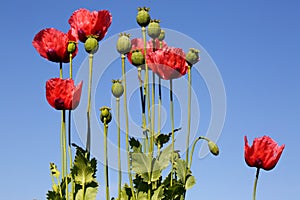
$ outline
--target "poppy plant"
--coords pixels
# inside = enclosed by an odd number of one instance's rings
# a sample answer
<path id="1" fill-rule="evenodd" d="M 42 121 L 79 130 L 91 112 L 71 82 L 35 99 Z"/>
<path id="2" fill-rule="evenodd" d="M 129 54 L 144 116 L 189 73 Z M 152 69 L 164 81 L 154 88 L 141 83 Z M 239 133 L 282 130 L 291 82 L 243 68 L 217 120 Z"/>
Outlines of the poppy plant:
<path id="1" fill-rule="evenodd" d="M 48 60 L 53 62 L 64 63 L 68 63 L 69 61 L 69 57 L 70 53 L 68 51 L 68 44 L 71 42 L 77 42 L 78 38 L 76 33 L 71 29 L 70 29 L 67 34 L 54 28 L 48 28 L 42 30 L 38 33 L 35 36 L 32 42 L 33 45 L 40 55 Z M 72 54 L 72 57 L 75 57 L 77 53 L 77 46 L 76 49 Z"/>
<path id="2" fill-rule="evenodd" d="M 80 9 L 75 11 L 69 19 L 69 23 L 71 27 L 77 30 L 79 39 L 82 43 L 86 41 L 88 37 L 93 37 L 97 39 L 99 42 L 105 36 L 107 31 L 110 26 L 112 21 L 112 17 L 111 13 L 107 10 L 93 11 L 92 12 L 86 9 Z"/>
<path id="3" fill-rule="evenodd" d="M 251 147 L 248 145 L 248 141 L 246 136 L 244 137 L 245 143 L 244 151 L 245 155 L 245 160 L 248 166 L 253 167 L 261 168 L 265 170 L 270 170 L 274 168 L 278 161 L 280 157 L 285 146 L 286 145 L 278 146 L 278 145 L 273 139 L 268 136 L 262 136 L 264 137 L 254 139 L 253 143 Z"/>
<path id="4" fill-rule="evenodd" d="M 73 79 L 52 78 L 46 82 L 46 98 L 49 104 L 54 108 L 58 110 L 71 110 L 75 109 L 78 105 L 79 104 L 81 95 L 82 87 L 83 82 L 82 81 L 76 86 L 75 87 Z"/>
<path id="5" fill-rule="evenodd" d="M 149 52 L 149 55 L 147 52 L 147 58 L 146 60 L 149 67 L 152 71 L 159 75 L 162 79 L 169 80 L 181 77 L 181 76 L 186 74 L 188 67 L 188 65 L 185 59 L 185 54 L 182 49 L 178 48 L 173 48 L 169 47 L 167 48 L 159 49 L 153 52 Z"/>
<path id="6" fill-rule="evenodd" d="M 256 190 L 259 174 L 261 168 L 265 170 L 270 170 L 274 168 L 278 161 L 280 157 L 285 146 L 286 145 L 278 146 L 278 145 L 273 139 L 268 136 L 264 136 L 260 138 L 255 138 L 251 147 L 249 146 L 248 141 L 246 135 L 244 138 L 245 143 L 244 150 L 244 154 L 245 160 L 248 166 L 257 168 L 253 191 L 253 200 L 257 199 L 256 198 Z"/>

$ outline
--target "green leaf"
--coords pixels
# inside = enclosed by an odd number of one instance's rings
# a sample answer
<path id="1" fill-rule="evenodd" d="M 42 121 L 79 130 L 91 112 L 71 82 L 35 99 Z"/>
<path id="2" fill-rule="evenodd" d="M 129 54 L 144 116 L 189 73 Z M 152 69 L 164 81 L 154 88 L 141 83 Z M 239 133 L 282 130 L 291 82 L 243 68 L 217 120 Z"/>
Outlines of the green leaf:
<path id="1" fill-rule="evenodd" d="M 63 200 L 60 196 L 60 194 L 56 192 L 52 191 L 48 191 L 47 196 L 47 200 Z"/>
<path id="2" fill-rule="evenodd" d="M 121 191 L 121 196 L 120 194 L 119 200 L 130 200 L 132 197 L 131 188 L 126 184 L 125 184 Z"/>
<path id="3" fill-rule="evenodd" d="M 147 196 L 148 198 L 147 193 L 143 192 L 139 192 L 138 195 L 137 199 L 140 200 L 147 200 Z"/>
<path id="4" fill-rule="evenodd" d="M 133 152 L 137 153 L 141 153 L 142 151 L 142 146 L 140 142 L 136 139 L 133 137 L 131 137 L 129 141 L 129 144 L 130 146 L 133 151 Z"/>
<path id="5" fill-rule="evenodd" d="M 77 146 L 76 155 L 74 161 L 74 165 L 71 171 L 71 173 L 74 179 L 76 184 L 85 185 L 95 181 L 96 174 L 95 176 L 96 169 L 96 159 L 93 158 L 91 161 L 89 160 L 87 155 L 88 155 L 84 150 L 78 147 Z"/>
<path id="6" fill-rule="evenodd" d="M 195 177 L 190 175 L 187 179 L 186 181 L 185 188 L 187 190 L 191 188 L 195 185 L 196 182 Z"/>
<path id="7" fill-rule="evenodd" d="M 162 200 L 164 197 L 164 188 L 162 184 L 157 190 L 155 190 L 153 195 L 151 199 L 152 200 Z"/>
<path id="8" fill-rule="evenodd" d="M 158 161 L 161 168 L 161 170 L 162 170 L 168 167 L 169 166 L 172 154 L 172 145 L 167 146 L 163 151 L 162 151 L 158 157 L 157 161 Z"/>
<path id="9" fill-rule="evenodd" d="M 151 170 L 151 168 L 152 162 L 151 164 L 152 159 L 151 157 L 146 155 L 143 153 L 133 153 L 131 154 L 132 162 L 132 170 L 142 177 L 143 178 L 145 182 L 151 182 L 150 174 Z"/>
<path id="10" fill-rule="evenodd" d="M 181 159 L 177 159 L 174 163 L 175 170 L 178 178 L 180 179 L 182 183 L 185 183 L 186 174 L 185 176 L 186 165 L 185 161 Z"/>
<path id="11" fill-rule="evenodd" d="M 152 167 L 153 165 L 151 172 L 151 181 L 153 182 L 158 180 L 161 176 L 162 167 L 161 166 L 159 162 L 154 158 L 152 161 Z"/>
<path id="12" fill-rule="evenodd" d="M 98 190 L 97 188 L 90 187 L 89 186 L 86 190 L 84 198 L 84 200 L 95 200 L 96 198 L 96 197 Z M 75 200 L 83 200 L 83 189 L 81 189 L 77 192 Z"/>

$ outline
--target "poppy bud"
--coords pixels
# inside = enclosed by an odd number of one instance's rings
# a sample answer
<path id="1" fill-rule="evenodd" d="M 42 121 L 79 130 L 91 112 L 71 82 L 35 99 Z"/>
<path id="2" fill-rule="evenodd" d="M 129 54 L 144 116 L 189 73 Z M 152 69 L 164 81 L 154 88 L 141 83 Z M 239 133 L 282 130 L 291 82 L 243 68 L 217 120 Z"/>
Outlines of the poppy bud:
<path id="1" fill-rule="evenodd" d="M 213 142 L 210 140 L 208 142 L 208 146 L 210 150 L 211 153 L 216 156 L 219 154 L 219 149 L 217 145 Z"/>
<path id="2" fill-rule="evenodd" d="M 90 38 L 86 38 L 88 39 L 86 40 L 84 45 L 86 52 L 91 53 L 93 54 L 97 52 L 98 48 L 98 43 L 97 39 L 93 37 L 88 37 Z"/>
<path id="3" fill-rule="evenodd" d="M 159 34 L 158 39 L 159 41 L 163 41 L 165 38 L 165 31 L 163 30 L 161 30 L 160 35 Z"/>
<path id="4" fill-rule="evenodd" d="M 132 44 L 131 46 L 131 44 L 130 35 L 125 33 L 121 33 L 119 36 L 117 43 L 117 51 L 121 54 L 127 54 L 131 49 Z"/>
<path id="5" fill-rule="evenodd" d="M 74 53 L 76 49 L 76 43 L 74 42 L 69 42 L 67 48 L 68 53 Z"/>
<path id="6" fill-rule="evenodd" d="M 158 20 L 151 20 L 148 26 L 148 35 L 153 39 L 154 39 L 158 38 L 161 32 L 160 23 L 159 25 L 160 21 Z"/>
<path id="7" fill-rule="evenodd" d="M 124 89 L 123 85 L 122 85 L 120 80 L 114 80 L 112 81 L 113 83 L 111 90 L 113 95 L 117 98 L 121 97 L 123 95 Z"/>
<path id="8" fill-rule="evenodd" d="M 112 116 L 110 111 L 111 109 L 105 106 L 101 108 L 100 109 L 100 113 L 101 111 L 100 115 L 100 119 L 102 123 L 104 123 L 106 118 L 106 122 L 107 124 L 112 120 Z"/>
<path id="9" fill-rule="evenodd" d="M 138 67 L 139 66 L 144 65 L 145 63 L 145 58 L 142 52 L 138 50 L 136 50 L 132 52 L 131 59 L 133 65 Z"/>
<path id="10" fill-rule="evenodd" d="M 141 27 L 145 27 L 149 24 L 150 20 L 149 10 L 151 9 L 144 7 L 143 8 L 139 7 L 138 9 L 138 13 L 136 18 L 137 22 Z"/>
<path id="11" fill-rule="evenodd" d="M 192 48 L 191 47 L 189 51 L 186 55 L 186 61 L 191 65 L 193 65 L 199 61 L 199 53 L 200 51 L 196 49 Z"/>

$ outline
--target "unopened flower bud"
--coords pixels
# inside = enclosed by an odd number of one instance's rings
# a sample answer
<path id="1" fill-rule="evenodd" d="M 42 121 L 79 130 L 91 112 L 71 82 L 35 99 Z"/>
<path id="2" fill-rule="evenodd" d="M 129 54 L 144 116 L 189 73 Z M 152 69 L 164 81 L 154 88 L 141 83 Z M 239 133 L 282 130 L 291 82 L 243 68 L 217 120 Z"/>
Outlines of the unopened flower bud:
<path id="1" fill-rule="evenodd" d="M 161 30 L 160 35 L 159 34 L 158 39 L 159 41 L 163 41 L 165 38 L 165 31 L 163 30 Z"/>
<path id="2" fill-rule="evenodd" d="M 210 150 L 211 153 L 216 156 L 219 154 L 219 149 L 217 145 L 213 142 L 211 141 L 212 140 L 208 141 L 208 146 Z"/>
<path id="3" fill-rule="evenodd" d="M 105 118 L 106 120 L 107 125 L 112 119 L 112 116 L 110 110 L 112 110 L 108 107 L 104 106 L 105 107 L 101 107 L 100 110 L 100 119 L 103 124 L 105 122 Z"/>
<path id="4" fill-rule="evenodd" d="M 189 51 L 186 55 L 186 62 L 187 60 L 188 64 L 193 65 L 199 61 L 199 53 L 200 51 L 196 49 L 192 48 L 191 47 Z"/>
<path id="5" fill-rule="evenodd" d="M 84 45 L 86 52 L 93 54 L 97 52 L 99 45 L 98 47 L 98 42 L 96 38 L 92 37 L 88 37 L 88 39 L 86 40 Z"/>
<path id="6" fill-rule="evenodd" d="M 130 35 L 125 33 L 121 33 L 119 36 L 117 43 L 117 51 L 121 54 L 128 54 L 126 53 L 130 52 L 132 46 L 131 44 Z"/>
<path id="7" fill-rule="evenodd" d="M 74 53 L 76 49 L 76 43 L 74 42 L 69 42 L 67 48 L 68 53 Z"/>
<path id="8" fill-rule="evenodd" d="M 151 9 L 145 7 L 141 8 L 139 7 L 138 9 L 138 13 L 136 18 L 137 22 L 141 27 L 145 27 L 149 24 L 150 20 L 149 10 Z"/>
<path id="9" fill-rule="evenodd" d="M 132 52 L 131 59 L 133 65 L 138 67 L 139 66 L 144 65 L 145 63 L 145 58 L 142 52 L 138 50 L 136 50 Z"/>
<path id="10" fill-rule="evenodd" d="M 158 38 L 161 32 L 160 23 L 159 25 L 160 21 L 158 20 L 151 20 L 148 26 L 148 35 L 153 39 L 154 39 Z"/>
<path id="11" fill-rule="evenodd" d="M 123 85 L 122 85 L 120 80 L 114 80 L 112 81 L 113 83 L 111 90 L 113 95 L 117 98 L 121 97 L 123 95 L 124 89 Z"/>

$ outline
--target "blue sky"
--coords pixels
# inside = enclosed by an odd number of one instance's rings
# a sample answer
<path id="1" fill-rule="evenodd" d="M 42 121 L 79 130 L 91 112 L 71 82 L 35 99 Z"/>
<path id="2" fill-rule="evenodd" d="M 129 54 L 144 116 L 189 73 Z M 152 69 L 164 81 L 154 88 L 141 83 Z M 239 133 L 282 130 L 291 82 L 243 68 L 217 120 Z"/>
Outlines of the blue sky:
<path id="1" fill-rule="evenodd" d="M 59 141 L 60 113 L 52 109 L 45 100 L 45 81 L 52 77 L 58 76 L 57 65 L 41 58 L 31 44 L 34 35 L 43 28 L 52 27 L 65 31 L 70 27 L 67 21 L 72 12 L 79 8 L 86 8 L 92 10 L 109 9 L 113 16 L 113 22 L 104 40 L 121 32 L 138 27 L 135 20 L 138 7 L 146 6 L 151 8 L 150 14 L 154 18 L 161 19 L 161 26 L 183 33 L 202 45 L 214 61 L 222 77 L 226 91 L 227 105 L 226 119 L 222 133 L 218 141 L 220 156 L 216 157 L 208 156 L 202 159 L 195 156 L 192 169 L 198 183 L 188 192 L 187 199 L 228 199 L 232 200 L 251 199 L 255 169 L 246 166 L 243 156 L 243 138 L 246 134 L 251 142 L 256 137 L 268 135 L 280 144 L 285 144 L 286 147 L 278 164 L 271 172 L 262 171 L 258 184 L 257 199 L 270 199 L 274 200 L 298 198 L 300 190 L 299 155 L 300 89 L 300 66 L 299 55 L 300 36 L 299 14 L 300 3 L 295 0 L 285 1 L 239 1 L 235 0 L 219 2 L 206 1 L 168 1 L 117 0 L 105 1 L 101 0 L 81 1 L 77 0 L 69 1 L 12 1 L 1 1 L 2 10 L 0 16 L 2 20 L 1 43 L 0 51 L 2 74 L 0 81 L 2 86 L 0 139 L 2 180 L 0 184 L 2 199 L 18 200 L 23 199 L 45 199 L 45 195 L 51 184 L 49 173 L 49 161 L 60 163 Z M 200 130 L 206 130 L 210 117 L 209 95 L 203 81 L 199 75 L 195 75 L 194 86 L 198 97 L 203 99 L 201 106 L 201 120 Z M 102 164 L 99 163 L 98 179 L 101 185 L 98 199 L 104 195 L 104 181 Z M 109 104 L 112 99 L 102 98 L 98 91 L 96 107 Z M 86 54 L 81 50 L 74 62 L 74 66 L 80 66 L 84 61 Z M 98 86 L 97 91 L 102 90 L 109 92 L 110 82 Z M 111 170 L 111 184 L 117 183 L 116 172 Z M 110 69 L 115 77 L 109 77 L 107 80 L 120 76 L 120 72 Z M 74 141 L 81 145 L 79 137 L 74 133 Z M 111 194 L 116 194 L 114 189 Z"/>

